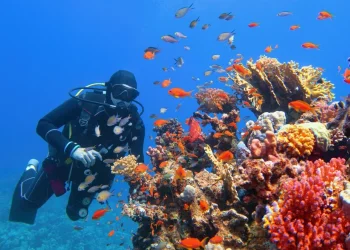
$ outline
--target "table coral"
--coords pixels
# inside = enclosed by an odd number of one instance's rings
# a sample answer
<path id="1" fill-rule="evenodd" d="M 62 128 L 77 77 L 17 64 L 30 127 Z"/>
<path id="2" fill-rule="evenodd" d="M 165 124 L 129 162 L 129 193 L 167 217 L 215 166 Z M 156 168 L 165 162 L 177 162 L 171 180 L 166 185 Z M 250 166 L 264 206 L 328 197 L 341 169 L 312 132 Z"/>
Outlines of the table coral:
<path id="1" fill-rule="evenodd" d="M 237 74 L 233 76 L 229 75 L 230 79 L 234 81 L 234 88 L 243 89 L 242 93 L 245 101 L 247 101 L 253 106 L 252 111 L 256 114 L 260 114 L 263 112 L 272 112 L 278 110 L 288 112 L 288 105 L 289 101 L 302 100 L 309 103 L 314 99 L 320 97 L 324 97 L 331 101 L 334 97 L 332 91 L 334 85 L 322 77 L 322 72 L 316 68 L 309 66 L 299 68 L 299 64 L 293 61 L 281 64 L 277 59 L 261 56 L 259 60 L 255 63 L 248 61 L 247 66 L 252 73 L 250 78 L 244 78 Z"/>
<path id="2" fill-rule="evenodd" d="M 315 142 L 315 138 L 312 132 L 307 128 L 302 127 L 298 125 L 286 125 L 280 129 L 277 135 L 277 148 L 279 152 L 285 153 L 290 157 L 303 157 L 308 156 L 312 153 L 314 146 Z"/>

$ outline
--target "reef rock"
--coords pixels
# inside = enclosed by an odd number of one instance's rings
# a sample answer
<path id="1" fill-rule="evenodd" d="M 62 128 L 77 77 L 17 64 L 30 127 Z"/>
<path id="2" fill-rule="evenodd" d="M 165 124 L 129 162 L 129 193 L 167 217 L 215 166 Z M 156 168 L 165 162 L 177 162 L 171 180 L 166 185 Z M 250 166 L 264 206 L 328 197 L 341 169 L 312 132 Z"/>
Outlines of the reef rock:
<path id="1" fill-rule="evenodd" d="M 270 112 L 265 112 L 259 116 L 257 122 L 262 126 L 264 130 L 277 132 L 280 128 L 286 124 L 286 117 L 285 112 L 281 111 L 275 111 L 275 112 L 268 113 Z"/>
<path id="2" fill-rule="evenodd" d="M 181 200 L 182 200 L 187 203 L 191 203 L 193 202 L 195 198 L 196 190 L 193 186 L 189 185 L 187 185 L 184 190 L 184 192 L 180 194 L 180 196 Z"/>

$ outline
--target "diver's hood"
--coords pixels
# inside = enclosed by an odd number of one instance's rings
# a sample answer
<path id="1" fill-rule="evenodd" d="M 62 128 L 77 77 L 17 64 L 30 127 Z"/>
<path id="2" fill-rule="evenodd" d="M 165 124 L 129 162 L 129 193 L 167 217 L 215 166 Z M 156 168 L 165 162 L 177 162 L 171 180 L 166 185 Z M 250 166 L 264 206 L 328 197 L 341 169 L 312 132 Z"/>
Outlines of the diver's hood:
<path id="1" fill-rule="evenodd" d="M 112 101 L 110 97 L 110 93 L 112 92 L 112 87 L 117 84 L 124 84 L 129 86 L 135 89 L 137 89 L 137 82 L 134 74 L 128 71 L 124 70 L 119 70 L 113 74 L 108 82 L 106 82 L 107 91 L 106 98 L 106 102 L 110 104 L 112 104 Z"/>

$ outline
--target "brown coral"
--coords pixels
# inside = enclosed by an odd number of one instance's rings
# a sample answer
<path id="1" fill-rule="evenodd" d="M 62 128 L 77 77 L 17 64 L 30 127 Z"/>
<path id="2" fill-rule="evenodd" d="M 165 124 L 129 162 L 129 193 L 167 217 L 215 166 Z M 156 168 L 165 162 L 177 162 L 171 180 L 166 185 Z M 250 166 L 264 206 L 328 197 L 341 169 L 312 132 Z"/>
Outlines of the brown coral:
<path id="1" fill-rule="evenodd" d="M 277 147 L 279 151 L 285 153 L 290 157 L 302 157 L 309 156 L 313 150 L 315 142 L 315 138 L 312 132 L 307 128 L 297 125 L 286 125 L 278 132 L 277 137 Z"/>
<path id="2" fill-rule="evenodd" d="M 314 99 L 320 97 L 327 98 L 329 102 L 334 98 L 334 94 L 331 92 L 334 87 L 332 83 L 322 78 L 322 72 L 314 67 L 310 66 L 299 68 L 299 64 L 293 61 L 281 64 L 277 59 L 263 56 L 256 62 L 262 67 L 257 67 L 256 64 L 251 61 L 247 61 L 247 66 L 252 73 L 251 78 L 243 78 L 237 74 L 233 77 L 229 76 L 234 83 L 233 88 L 243 89 L 243 97 L 245 101 L 247 101 L 254 107 L 253 112 L 257 114 L 279 110 L 288 111 L 288 102 L 296 100 L 302 100 L 309 103 Z M 256 91 L 252 91 L 252 89 L 256 89 Z"/>

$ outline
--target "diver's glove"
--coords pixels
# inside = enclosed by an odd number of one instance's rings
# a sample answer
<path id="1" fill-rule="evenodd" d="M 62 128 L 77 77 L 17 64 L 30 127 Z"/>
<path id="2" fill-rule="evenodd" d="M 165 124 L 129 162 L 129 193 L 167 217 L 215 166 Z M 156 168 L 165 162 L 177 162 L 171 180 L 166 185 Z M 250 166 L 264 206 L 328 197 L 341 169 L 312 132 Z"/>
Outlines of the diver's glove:
<path id="1" fill-rule="evenodd" d="M 102 162 L 102 157 L 100 153 L 94 150 L 88 150 L 88 151 L 83 148 L 78 148 L 72 153 L 71 157 L 74 159 L 83 163 L 85 167 L 89 168 L 95 164 L 96 158 L 97 156 Z"/>

